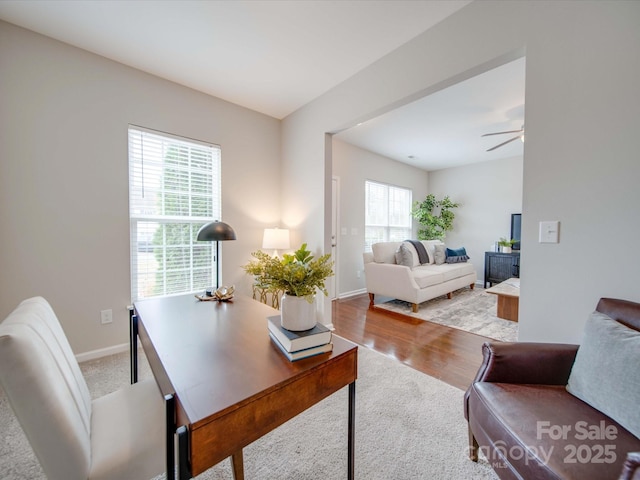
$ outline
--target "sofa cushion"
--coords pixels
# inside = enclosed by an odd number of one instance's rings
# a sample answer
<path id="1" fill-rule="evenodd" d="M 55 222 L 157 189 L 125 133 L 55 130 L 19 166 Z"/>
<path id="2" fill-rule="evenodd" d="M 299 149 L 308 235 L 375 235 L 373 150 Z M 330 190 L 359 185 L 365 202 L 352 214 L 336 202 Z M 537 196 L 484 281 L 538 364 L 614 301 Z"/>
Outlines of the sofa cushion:
<path id="1" fill-rule="evenodd" d="M 420 288 L 424 288 L 442 283 L 445 281 L 444 276 L 441 272 L 434 270 L 431 265 L 427 265 L 423 266 L 419 266 L 414 268 L 413 272 L 413 276 L 415 281 Z"/>
<path id="2" fill-rule="evenodd" d="M 475 272 L 475 267 L 470 263 L 461 263 L 449 264 L 445 263 L 440 265 L 435 264 L 428 267 L 431 271 L 442 274 L 445 282 L 447 281 L 467 275 Z"/>
<path id="3" fill-rule="evenodd" d="M 436 265 L 440 265 L 445 263 L 446 259 L 446 246 L 443 244 L 437 244 L 435 245 L 434 246 L 434 262 Z"/>
<path id="4" fill-rule="evenodd" d="M 399 247 L 402 242 L 380 242 L 372 244 L 372 250 L 375 262 L 377 263 L 396 264 L 395 254 Z"/>
<path id="5" fill-rule="evenodd" d="M 640 439 L 640 410 L 635 402 L 630 402 L 630 399 L 640 399 L 640 333 L 622 324 L 599 312 L 593 312 L 588 319 L 585 327 L 583 340 L 580 346 L 568 381 L 567 390 L 574 395 L 618 422 Z"/>

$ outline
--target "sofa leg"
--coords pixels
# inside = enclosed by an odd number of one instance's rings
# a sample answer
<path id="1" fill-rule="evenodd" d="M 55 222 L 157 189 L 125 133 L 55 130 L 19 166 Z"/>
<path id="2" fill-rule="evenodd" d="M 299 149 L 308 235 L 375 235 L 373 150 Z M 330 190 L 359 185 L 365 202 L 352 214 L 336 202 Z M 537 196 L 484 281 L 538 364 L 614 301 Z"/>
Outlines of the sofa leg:
<path id="1" fill-rule="evenodd" d="M 452 292 L 448 292 L 450 293 L 447 293 L 447 299 L 451 299 L 452 297 Z"/>
<path id="2" fill-rule="evenodd" d="M 419 308 L 419 304 L 415 303 L 412 304 L 412 309 L 413 313 L 418 313 Z"/>
<path id="3" fill-rule="evenodd" d="M 370 299 L 369 307 L 373 307 L 374 305 L 374 295 L 373 293 L 369 293 L 369 301 Z"/>
<path id="4" fill-rule="evenodd" d="M 478 460 L 478 454 L 479 446 L 476 439 L 472 432 L 470 425 L 468 425 L 469 447 L 469 457 L 472 461 L 477 462 Z"/>
<path id="5" fill-rule="evenodd" d="M 476 283 L 472 283 L 471 285 L 470 283 L 470 289 L 473 290 L 474 290 L 475 284 Z"/>

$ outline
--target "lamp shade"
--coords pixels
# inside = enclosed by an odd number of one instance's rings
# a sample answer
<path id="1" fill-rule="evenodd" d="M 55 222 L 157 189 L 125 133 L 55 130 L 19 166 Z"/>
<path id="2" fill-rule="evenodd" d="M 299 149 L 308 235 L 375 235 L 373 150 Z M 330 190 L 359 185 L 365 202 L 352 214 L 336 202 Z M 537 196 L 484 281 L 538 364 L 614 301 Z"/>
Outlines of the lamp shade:
<path id="1" fill-rule="evenodd" d="M 197 241 L 215 241 L 236 240 L 235 230 L 226 223 L 218 221 L 214 221 L 202 226 L 198 232 L 197 237 Z"/>
<path id="2" fill-rule="evenodd" d="M 271 228 L 273 229 L 265 229 L 263 239 L 262 248 L 266 249 L 283 250 L 290 248 L 290 233 L 288 229 Z"/>

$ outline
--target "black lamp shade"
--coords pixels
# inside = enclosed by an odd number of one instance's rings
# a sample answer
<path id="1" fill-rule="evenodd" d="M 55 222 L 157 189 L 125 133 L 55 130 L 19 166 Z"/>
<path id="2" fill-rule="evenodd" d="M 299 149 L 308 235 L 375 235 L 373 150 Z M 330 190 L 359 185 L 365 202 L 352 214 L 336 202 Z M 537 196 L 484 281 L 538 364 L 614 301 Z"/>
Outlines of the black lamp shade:
<path id="1" fill-rule="evenodd" d="M 218 221 L 216 221 L 203 225 L 200 229 L 197 235 L 197 241 L 217 241 L 236 240 L 235 230 L 226 223 Z"/>

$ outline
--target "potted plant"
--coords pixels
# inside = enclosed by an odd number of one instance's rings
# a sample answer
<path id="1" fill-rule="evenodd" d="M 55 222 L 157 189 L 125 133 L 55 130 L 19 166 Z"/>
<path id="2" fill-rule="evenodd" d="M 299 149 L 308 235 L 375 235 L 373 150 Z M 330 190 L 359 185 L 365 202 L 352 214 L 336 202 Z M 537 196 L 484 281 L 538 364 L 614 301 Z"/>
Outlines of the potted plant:
<path id="1" fill-rule="evenodd" d="M 296 331 L 308 330 L 314 327 L 316 323 L 315 314 L 315 297 L 318 289 L 327 296 L 328 292 L 325 286 L 325 280 L 333 274 L 333 262 L 330 254 L 326 254 L 316 259 L 307 248 L 305 243 L 292 254 L 284 254 L 282 258 L 272 257 L 261 251 L 257 251 L 250 254 L 255 258 L 242 268 L 256 278 L 256 282 L 274 291 L 278 290 L 284 292 L 280 302 L 281 314 L 281 323 L 284 329 Z"/>
<path id="2" fill-rule="evenodd" d="M 500 246 L 500 251 L 504 253 L 511 253 L 513 245 L 518 241 L 514 239 L 507 240 L 506 237 L 501 237 L 498 242 L 499 248 Z"/>
<path id="3" fill-rule="evenodd" d="M 446 235 L 446 232 L 452 230 L 455 216 L 452 210 L 461 206 L 459 203 L 453 203 L 447 195 L 441 200 L 437 200 L 434 194 L 430 194 L 421 202 L 416 201 L 411 213 L 414 218 L 420 223 L 421 227 L 418 232 L 418 239 L 423 240 L 429 240 L 438 239 L 443 241 Z"/>

